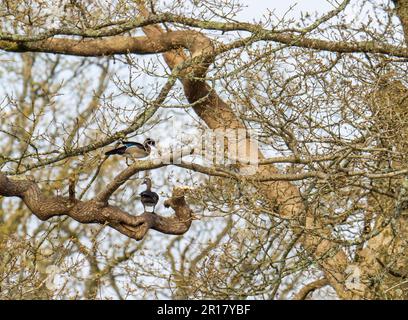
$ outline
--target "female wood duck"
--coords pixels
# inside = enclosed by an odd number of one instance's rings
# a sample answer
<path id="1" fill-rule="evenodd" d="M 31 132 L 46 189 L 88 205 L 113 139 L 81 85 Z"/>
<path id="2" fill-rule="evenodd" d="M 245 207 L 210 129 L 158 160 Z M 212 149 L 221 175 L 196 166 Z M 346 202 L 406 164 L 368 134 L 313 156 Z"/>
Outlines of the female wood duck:
<path id="1" fill-rule="evenodd" d="M 122 155 L 129 158 L 138 159 L 147 157 L 151 151 L 151 147 L 155 147 L 155 141 L 149 138 L 147 138 L 142 145 L 140 142 L 126 141 L 122 141 L 120 145 L 109 151 L 105 152 L 105 155 L 109 156 L 110 155 L 116 155 L 114 154 Z"/>
<path id="2" fill-rule="evenodd" d="M 142 203 L 146 212 L 149 212 L 154 213 L 154 211 L 155 207 L 159 200 L 159 195 L 151 190 L 151 184 L 152 186 L 151 179 L 149 178 L 145 178 L 142 184 L 146 184 L 146 190 L 140 193 Z M 151 208 L 151 211 L 147 210 Z"/>

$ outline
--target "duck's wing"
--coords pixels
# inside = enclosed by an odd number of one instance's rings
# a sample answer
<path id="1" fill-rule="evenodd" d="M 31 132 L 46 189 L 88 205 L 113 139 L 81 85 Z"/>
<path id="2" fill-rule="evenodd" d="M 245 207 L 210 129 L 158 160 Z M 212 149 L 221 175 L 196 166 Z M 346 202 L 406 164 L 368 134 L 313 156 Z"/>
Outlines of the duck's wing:
<path id="1" fill-rule="evenodd" d="M 159 197 L 157 193 L 153 192 L 151 192 L 151 197 L 154 201 L 156 204 L 159 200 Z"/>
<path id="2" fill-rule="evenodd" d="M 144 145 L 138 142 L 128 141 L 124 141 L 121 143 L 127 147 L 136 147 L 141 149 L 145 149 Z"/>
<path id="3" fill-rule="evenodd" d="M 127 148 L 126 146 L 121 146 L 123 147 L 115 148 L 106 152 L 105 151 L 105 155 L 107 155 L 107 156 L 116 154 L 123 155 L 125 152 Z"/>
<path id="4" fill-rule="evenodd" d="M 126 153 L 128 155 L 131 157 L 136 158 L 142 158 L 146 157 L 150 154 L 149 150 L 147 150 L 138 146 L 132 146 L 127 148 Z"/>
<path id="5" fill-rule="evenodd" d="M 144 191 L 140 193 L 140 194 L 142 201 L 143 202 L 152 203 L 156 204 L 159 200 L 159 197 L 157 193 L 149 191 Z"/>

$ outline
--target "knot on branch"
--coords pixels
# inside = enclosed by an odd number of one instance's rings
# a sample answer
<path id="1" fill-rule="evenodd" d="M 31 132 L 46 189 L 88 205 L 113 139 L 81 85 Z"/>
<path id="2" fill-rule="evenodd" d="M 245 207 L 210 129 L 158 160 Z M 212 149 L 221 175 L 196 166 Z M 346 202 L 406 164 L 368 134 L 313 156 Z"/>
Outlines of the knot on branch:
<path id="1" fill-rule="evenodd" d="M 167 208 L 171 207 L 172 209 L 179 207 L 177 206 L 182 206 L 185 204 L 185 200 L 184 196 L 193 190 L 191 187 L 185 186 L 180 186 L 182 187 L 177 187 L 173 189 L 172 197 L 168 199 L 164 202 L 164 206 Z"/>

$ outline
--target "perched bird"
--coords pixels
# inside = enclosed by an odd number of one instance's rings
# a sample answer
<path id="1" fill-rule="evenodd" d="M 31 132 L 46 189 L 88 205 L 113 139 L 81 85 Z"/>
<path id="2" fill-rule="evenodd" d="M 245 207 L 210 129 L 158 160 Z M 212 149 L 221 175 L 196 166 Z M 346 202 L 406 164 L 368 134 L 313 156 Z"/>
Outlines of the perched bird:
<path id="1" fill-rule="evenodd" d="M 121 144 L 113 149 L 104 153 L 108 156 L 117 154 L 118 155 L 122 155 L 128 158 L 138 159 L 147 157 L 151 151 L 151 147 L 155 147 L 155 141 L 149 138 L 147 138 L 142 145 L 140 142 L 126 141 L 122 141 Z"/>
<path id="2" fill-rule="evenodd" d="M 145 178 L 142 184 L 146 184 L 146 190 L 140 193 L 142 203 L 146 212 L 149 212 L 154 213 L 154 211 L 155 207 L 159 200 L 159 195 L 151 190 L 151 184 L 152 186 L 151 179 L 149 178 Z M 151 211 L 147 210 L 151 208 Z"/>

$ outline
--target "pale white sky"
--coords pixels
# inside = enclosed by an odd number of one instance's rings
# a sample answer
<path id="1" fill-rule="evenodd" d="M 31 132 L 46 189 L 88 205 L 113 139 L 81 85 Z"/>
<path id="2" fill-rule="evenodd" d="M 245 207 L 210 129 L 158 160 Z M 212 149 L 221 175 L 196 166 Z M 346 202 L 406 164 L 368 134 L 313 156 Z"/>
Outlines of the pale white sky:
<path id="1" fill-rule="evenodd" d="M 241 0 L 241 3 L 245 3 L 248 7 L 238 16 L 239 20 L 244 20 L 251 21 L 254 19 L 258 20 L 263 15 L 261 14 L 267 13 L 267 10 L 275 10 L 276 15 L 281 16 L 292 6 L 295 6 L 293 10 L 288 16 L 291 17 L 299 17 L 300 12 L 305 12 L 307 11 L 311 13 L 316 12 L 324 12 L 332 10 L 333 6 L 329 4 L 327 0 L 315 0 L 311 1 L 303 0 L 284 0 L 286 1 L 278 0 Z"/>

